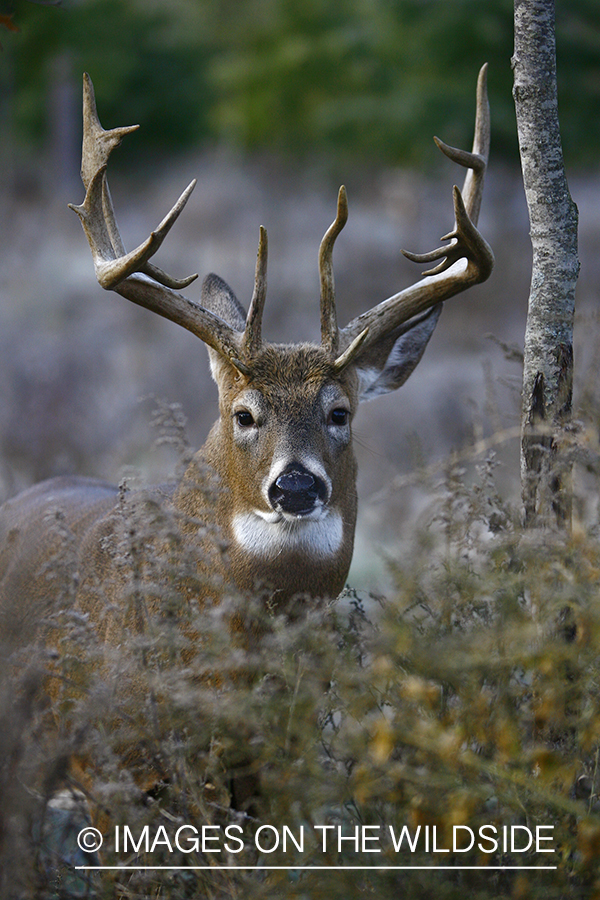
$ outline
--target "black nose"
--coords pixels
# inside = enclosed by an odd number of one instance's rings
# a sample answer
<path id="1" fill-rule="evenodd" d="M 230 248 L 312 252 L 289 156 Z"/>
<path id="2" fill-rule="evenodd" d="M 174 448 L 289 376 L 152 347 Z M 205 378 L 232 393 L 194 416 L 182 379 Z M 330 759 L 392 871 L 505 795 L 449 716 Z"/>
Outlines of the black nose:
<path id="1" fill-rule="evenodd" d="M 327 490 L 324 482 L 301 465 L 296 463 L 290 463 L 270 486 L 268 494 L 271 505 L 275 510 L 299 516 L 306 515 L 313 511 L 318 500 L 324 501 L 327 497 Z"/>

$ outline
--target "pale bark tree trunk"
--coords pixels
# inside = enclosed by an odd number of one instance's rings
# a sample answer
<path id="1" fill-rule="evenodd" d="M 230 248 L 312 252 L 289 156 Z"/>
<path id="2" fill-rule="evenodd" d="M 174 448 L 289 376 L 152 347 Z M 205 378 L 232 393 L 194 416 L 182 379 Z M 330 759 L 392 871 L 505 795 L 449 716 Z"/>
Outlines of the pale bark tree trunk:
<path id="1" fill-rule="evenodd" d="M 571 506 L 569 462 L 561 452 L 561 436 L 569 423 L 572 399 L 574 297 L 579 268 L 577 250 L 577 209 L 570 195 L 565 175 L 558 118 L 554 0 L 514 0 L 515 51 L 512 62 L 514 74 L 514 95 L 522 170 L 530 220 L 533 261 L 525 340 L 521 456 L 521 481 L 526 525 L 569 523 Z"/>

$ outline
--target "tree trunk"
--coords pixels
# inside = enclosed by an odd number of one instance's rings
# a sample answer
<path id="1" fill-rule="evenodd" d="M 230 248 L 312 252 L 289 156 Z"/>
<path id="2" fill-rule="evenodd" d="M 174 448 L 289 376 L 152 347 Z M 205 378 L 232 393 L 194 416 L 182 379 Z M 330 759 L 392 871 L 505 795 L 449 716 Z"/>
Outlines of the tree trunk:
<path id="1" fill-rule="evenodd" d="M 577 209 L 570 195 L 565 174 L 558 118 L 554 0 L 514 0 L 515 50 L 512 62 L 514 74 L 514 96 L 522 170 L 529 213 L 533 256 L 532 274 L 525 339 L 521 455 L 521 483 L 526 525 L 567 524 L 571 518 L 570 464 L 561 454 L 561 436 L 570 419 L 572 399 L 574 297 L 579 265 L 577 250 Z"/>

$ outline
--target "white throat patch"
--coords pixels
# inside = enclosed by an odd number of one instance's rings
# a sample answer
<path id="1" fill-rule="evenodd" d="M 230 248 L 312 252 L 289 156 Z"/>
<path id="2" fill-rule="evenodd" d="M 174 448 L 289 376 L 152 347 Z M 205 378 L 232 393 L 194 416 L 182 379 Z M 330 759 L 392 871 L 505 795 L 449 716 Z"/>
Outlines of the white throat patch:
<path id="1" fill-rule="evenodd" d="M 313 558 L 325 558 L 333 556 L 339 551 L 343 540 L 343 522 L 339 513 L 329 511 L 318 518 L 300 518 L 288 519 L 278 514 L 266 514 L 256 511 L 235 516 L 232 523 L 234 539 L 239 546 L 251 554 L 271 561 L 285 552 L 299 552 Z"/>

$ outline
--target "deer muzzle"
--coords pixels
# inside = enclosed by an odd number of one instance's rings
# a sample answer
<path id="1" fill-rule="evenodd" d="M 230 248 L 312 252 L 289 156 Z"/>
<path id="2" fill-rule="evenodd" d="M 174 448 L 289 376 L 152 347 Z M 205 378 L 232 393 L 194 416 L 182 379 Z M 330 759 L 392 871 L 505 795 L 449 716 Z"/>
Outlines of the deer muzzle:
<path id="1" fill-rule="evenodd" d="M 268 492 L 269 500 L 274 510 L 298 517 L 307 516 L 327 501 L 328 491 L 324 481 L 299 463 L 290 463 L 274 481 L 269 488 Z"/>

